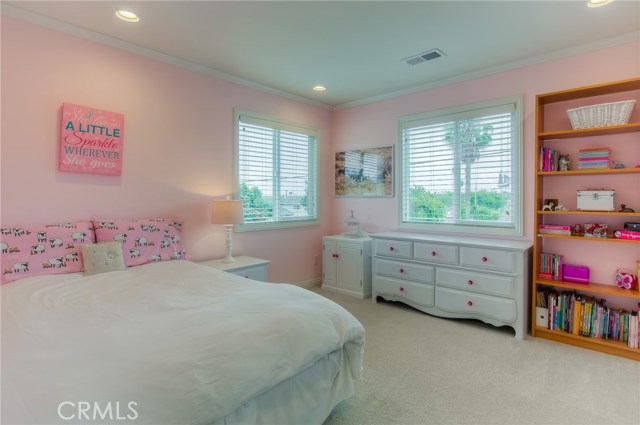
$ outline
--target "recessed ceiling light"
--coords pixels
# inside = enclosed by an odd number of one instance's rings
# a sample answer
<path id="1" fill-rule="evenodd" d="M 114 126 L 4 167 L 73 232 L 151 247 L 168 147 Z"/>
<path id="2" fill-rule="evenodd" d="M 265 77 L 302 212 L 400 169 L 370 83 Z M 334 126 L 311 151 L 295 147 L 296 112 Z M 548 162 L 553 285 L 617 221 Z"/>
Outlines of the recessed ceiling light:
<path id="1" fill-rule="evenodd" d="M 603 6 L 608 4 L 612 2 L 614 0 L 589 0 L 587 4 L 588 7 L 593 8 Z"/>
<path id="2" fill-rule="evenodd" d="M 126 10 L 119 10 L 115 12 L 116 16 L 122 20 L 133 23 L 138 22 L 139 22 L 140 18 L 134 13 Z"/>
<path id="3" fill-rule="evenodd" d="M 317 85 L 313 87 L 313 90 L 318 92 L 322 92 L 327 90 L 328 89 L 324 86 L 320 85 Z"/>

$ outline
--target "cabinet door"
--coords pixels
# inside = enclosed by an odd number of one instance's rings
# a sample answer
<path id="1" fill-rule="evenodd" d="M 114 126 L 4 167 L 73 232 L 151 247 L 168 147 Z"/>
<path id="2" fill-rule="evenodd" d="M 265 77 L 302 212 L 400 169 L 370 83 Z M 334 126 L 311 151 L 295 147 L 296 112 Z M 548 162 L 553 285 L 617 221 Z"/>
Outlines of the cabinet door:
<path id="1" fill-rule="evenodd" d="M 337 245 L 335 240 L 327 239 L 323 239 L 323 261 L 322 265 L 323 273 L 323 285 L 336 286 L 337 258 Z"/>
<path id="2" fill-rule="evenodd" d="M 359 243 L 337 242 L 337 286 L 340 288 L 358 292 L 362 290 L 362 245 Z"/>

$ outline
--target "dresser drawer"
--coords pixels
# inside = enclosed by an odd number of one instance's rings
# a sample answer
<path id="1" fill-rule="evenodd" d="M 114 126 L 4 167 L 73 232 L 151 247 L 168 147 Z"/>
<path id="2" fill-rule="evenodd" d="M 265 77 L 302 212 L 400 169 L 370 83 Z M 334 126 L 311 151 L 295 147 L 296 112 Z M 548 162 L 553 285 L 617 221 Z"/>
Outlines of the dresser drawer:
<path id="1" fill-rule="evenodd" d="M 438 307 L 443 311 L 455 314 L 471 314 L 480 315 L 488 319 L 491 319 L 506 323 L 510 323 L 515 321 L 517 317 L 517 310 L 515 301 L 481 294 L 459 291 L 452 289 L 438 287 L 436 290 L 436 295 Z"/>
<path id="2" fill-rule="evenodd" d="M 509 272 L 515 272 L 516 268 L 515 261 L 515 253 L 511 251 L 483 248 L 461 247 L 460 250 L 460 265 L 464 266 L 490 270 Z"/>
<path id="3" fill-rule="evenodd" d="M 388 300 L 405 302 L 409 304 L 415 304 L 424 307 L 430 307 L 434 306 L 434 286 L 408 282 L 385 278 L 375 277 L 373 283 L 373 290 L 374 302 L 376 296 L 381 296 Z"/>
<path id="4" fill-rule="evenodd" d="M 374 255 L 379 255 L 391 257 L 411 259 L 413 254 L 412 249 L 413 242 L 379 239 L 375 240 L 374 249 Z"/>
<path id="5" fill-rule="evenodd" d="M 414 243 L 414 259 L 445 264 L 458 264 L 458 247 L 454 245 L 439 244 L 431 243 Z"/>
<path id="6" fill-rule="evenodd" d="M 382 259 L 377 258 L 374 262 L 374 273 L 378 276 L 385 276 L 400 279 L 432 284 L 434 283 L 434 268 L 426 265 L 421 265 L 390 260 Z"/>
<path id="7" fill-rule="evenodd" d="M 472 272 L 461 270 L 454 270 L 442 268 L 438 268 L 436 272 L 436 284 L 439 286 L 444 286 L 460 290 L 476 292 L 510 298 L 514 298 L 514 278 Z"/>

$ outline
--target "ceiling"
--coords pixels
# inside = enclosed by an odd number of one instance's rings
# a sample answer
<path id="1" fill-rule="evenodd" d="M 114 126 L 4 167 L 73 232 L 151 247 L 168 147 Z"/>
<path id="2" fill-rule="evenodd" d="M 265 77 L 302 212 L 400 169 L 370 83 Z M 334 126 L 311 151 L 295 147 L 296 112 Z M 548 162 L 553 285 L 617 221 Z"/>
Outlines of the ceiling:
<path id="1" fill-rule="evenodd" d="M 586 0 L 556 1 L 182 1 L 117 1 L 2 1 L 2 11 L 9 14 L 104 42 L 180 63 L 227 79 L 333 107 L 347 106 L 580 52 L 640 39 L 640 0 L 619 0 L 599 8 L 586 8 Z M 436 48 L 445 53 L 441 58 L 410 66 L 403 60 Z M 121 21 L 113 15 L 117 8 L 125 8 L 139 14 L 140 22 L 133 24 Z M 316 84 L 326 85 L 327 90 L 321 94 L 311 90 Z"/>

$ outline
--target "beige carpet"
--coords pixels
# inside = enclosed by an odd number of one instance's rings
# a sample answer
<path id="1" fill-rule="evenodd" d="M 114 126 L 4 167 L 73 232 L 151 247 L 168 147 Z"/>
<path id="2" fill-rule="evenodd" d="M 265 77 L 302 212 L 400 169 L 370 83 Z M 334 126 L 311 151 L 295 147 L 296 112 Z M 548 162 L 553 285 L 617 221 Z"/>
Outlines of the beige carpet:
<path id="1" fill-rule="evenodd" d="M 477 321 L 445 319 L 427 315 L 398 303 L 382 302 L 374 305 L 370 299 L 362 300 L 326 291 L 316 287 L 314 291 L 342 305 L 359 319 L 366 329 L 365 379 L 358 383 L 355 396 L 339 404 L 324 425 L 385 424 L 640 424 L 640 363 L 621 358 L 528 336 L 524 341 L 515 340 L 512 328 L 497 328 Z"/>

